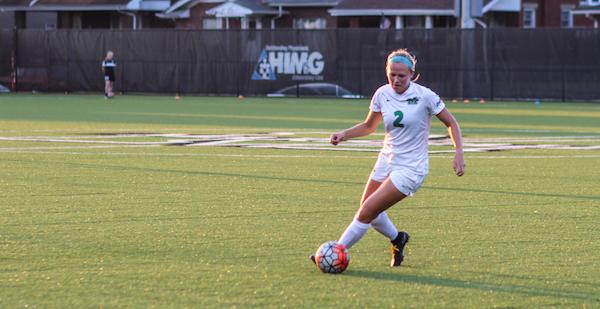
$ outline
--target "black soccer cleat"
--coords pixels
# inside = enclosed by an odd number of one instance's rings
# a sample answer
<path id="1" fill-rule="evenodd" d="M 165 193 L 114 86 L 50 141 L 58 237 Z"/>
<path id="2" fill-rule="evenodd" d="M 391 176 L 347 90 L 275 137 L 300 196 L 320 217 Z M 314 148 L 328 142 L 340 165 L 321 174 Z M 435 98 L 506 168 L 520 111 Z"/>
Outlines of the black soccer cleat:
<path id="1" fill-rule="evenodd" d="M 403 261 L 404 257 L 403 252 L 405 246 L 408 242 L 410 238 L 409 234 L 405 232 L 401 231 L 393 241 L 391 241 L 392 245 L 391 249 L 392 257 L 390 264 L 391 267 L 395 267 L 400 266 Z"/>
<path id="2" fill-rule="evenodd" d="M 316 259 L 314 254 L 311 254 L 309 257 L 309 258 L 316 266 Z"/>

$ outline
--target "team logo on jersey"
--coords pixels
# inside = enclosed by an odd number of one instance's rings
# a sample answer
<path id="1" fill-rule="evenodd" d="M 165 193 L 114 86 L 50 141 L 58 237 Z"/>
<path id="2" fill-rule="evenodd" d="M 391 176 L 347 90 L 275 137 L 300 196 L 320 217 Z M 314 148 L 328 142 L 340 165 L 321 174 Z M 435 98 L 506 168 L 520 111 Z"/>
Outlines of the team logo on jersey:
<path id="1" fill-rule="evenodd" d="M 410 98 L 406 100 L 407 104 L 410 105 L 414 105 L 418 104 L 419 98 L 417 97 L 412 97 L 414 98 Z"/>
<path id="2" fill-rule="evenodd" d="M 322 74 L 325 65 L 323 55 L 318 51 L 311 51 L 308 46 L 275 46 L 267 45 L 261 52 L 258 60 L 251 77 L 252 80 L 277 80 L 277 74 L 292 75 L 292 80 L 308 80 L 312 81 L 319 80 L 323 80 Z"/>

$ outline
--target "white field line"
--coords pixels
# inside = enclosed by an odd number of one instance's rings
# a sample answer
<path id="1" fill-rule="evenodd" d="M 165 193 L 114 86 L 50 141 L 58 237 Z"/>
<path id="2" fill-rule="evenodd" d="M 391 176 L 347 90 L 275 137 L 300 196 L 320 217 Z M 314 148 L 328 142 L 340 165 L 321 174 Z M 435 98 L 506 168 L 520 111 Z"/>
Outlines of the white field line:
<path id="1" fill-rule="evenodd" d="M 230 145 L 230 146 L 250 148 L 259 148 L 282 149 L 305 150 L 341 151 L 375 152 L 379 152 L 381 148 L 357 148 L 338 146 L 335 147 L 323 145 L 322 147 L 314 145 L 306 146 L 301 145 L 279 144 L 249 144 L 239 145 Z M 575 146 L 553 145 L 499 145 L 492 147 L 483 147 L 463 148 L 463 152 L 484 152 L 506 150 L 539 149 L 575 150 L 600 150 L 600 146 Z M 430 150 L 429 153 L 453 153 L 455 150 L 450 149 L 448 150 Z M 204 146 L 204 144 L 200 145 L 189 145 L 192 146 Z"/>
<path id="2" fill-rule="evenodd" d="M 62 136 L 20 136 L 0 137 L 0 140 L 18 140 L 22 139 L 24 140 L 37 139 L 41 139 L 45 140 L 50 139 L 93 139 L 91 140 L 98 139 L 102 139 L 125 138 L 150 137 L 161 137 L 169 135 L 167 134 L 148 134 L 144 133 L 142 134 L 125 134 L 105 135 L 99 134 L 101 135 L 84 135 Z"/>
<path id="3" fill-rule="evenodd" d="M 34 151 L 14 150 L 8 150 L 0 149 L 0 153 L 16 153 L 39 154 L 79 155 L 108 156 L 121 156 L 144 157 L 228 157 L 251 158 L 329 158 L 352 159 L 376 159 L 377 155 L 366 156 L 360 155 L 353 156 L 337 155 L 264 155 L 258 154 L 254 155 L 244 154 L 213 154 L 191 153 L 147 153 L 143 152 L 139 153 L 115 152 L 77 152 L 55 151 Z M 468 160 L 475 159 L 545 159 L 600 158 L 600 155 L 517 155 L 513 156 L 485 155 L 467 156 Z M 449 159 L 454 157 L 450 155 L 434 155 L 429 158 L 436 159 L 440 158 Z"/>
<path id="4" fill-rule="evenodd" d="M 0 148 L 0 152 L 27 152 L 31 150 L 50 150 L 59 149 L 57 150 L 64 149 L 94 149 L 129 148 L 142 148 L 157 147 L 161 145 L 98 145 L 96 146 L 63 146 L 41 147 L 10 147 Z"/>
<path id="5" fill-rule="evenodd" d="M 122 132 L 126 133 L 131 132 L 138 132 L 144 134 L 144 132 L 151 133 L 167 131 L 199 131 L 197 130 L 206 131 L 221 131 L 219 132 L 227 131 L 227 129 L 219 128 L 200 128 L 202 129 L 194 128 L 167 128 L 145 129 L 123 128 L 98 128 L 94 129 L 43 129 L 21 130 L 0 130 L 0 133 L 13 133 L 36 132 L 47 132 L 51 133 L 56 132 L 75 132 L 79 133 L 86 132 L 94 133 L 101 132 L 107 132 L 111 133 L 116 132 Z"/>
<path id="6" fill-rule="evenodd" d="M 228 144 L 243 142 L 251 141 L 254 139 L 231 139 L 227 140 L 209 141 L 208 142 L 194 143 L 194 141 L 187 141 L 188 142 L 190 142 L 189 146 L 216 146 Z M 187 142 L 184 140 L 182 141 L 179 142 Z"/>
<path id="7" fill-rule="evenodd" d="M 137 133 L 85 135 L 68 136 L 64 137 L 58 136 L 40 136 L 0 137 L 0 141 L 18 141 L 68 143 L 80 143 L 110 145 L 105 147 L 111 148 L 136 146 L 141 147 L 148 147 L 166 145 L 174 145 L 204 147 L 213 146 L 282 149 L 305 150 L 340 151 L 378 152 L 382 146 L 382 140 L 349 140 L 340 146 L 332 147 L 328 142 L 328 138 L 304 137 L 294 137 L 298 134 L 306 134 L 306 132 L 273 132 L 275 133 L 251 134 L 188 134 L 166 133 Z M 559 144 L 539 144 L 517 145 L 511 144 L 511 142 L 578 142 L 587 141 L 596 142 L 600 141 L 600 136 L 596 141 L 595 136 L 561 136 L 557 137 L 545 137 L 533 139 L 517 138 L 481 138 L 465 139 L 464 146 L 464 152 L 483 152 L 507 150 L 532 149 L 587 150 L 600 150 L 600 145 L 584 146 L 574 146 Z M 150 136 L 168 138 L 168 141 L 155 142 L 115 141 L 97 140 L 93 139 L 107 138 L 148 137 Z M 68 146 L 16 147 L 0 148 L 0 151 L 15 151 L 65 149 L 75 149 Z M 451 140 L 442 135 L 432 135 L 428 144 L 438 146 L 451 146 Z M 452 153 L 453 149 L 429 151 L 433 154 L 446 153 Z M 86 146 L 81 148 L 99 148 L 102 146 Z M 271 142 L 296 142 L 298 143 L 271 143 Z"/>
<path id="8" fill-rule="evenodd" d="M 138 132 L 142 134 L 151 134 L 156 132 L 175 131 L 185 131 L 224 132 L 231 131 L 235 132 L 237 130 L 231 130 L 220 128 L 165 128 L 147 129 L 125 128 L 97 128 L 93 129 L 43 129 L 21 130 L 0 130 L 0 133 L 16 133 L 39 132 L 53 133 L 74 132 L 81 133 L 88 132 L 92 133 L 105 132 L 111 133 L 120 132 L 126 133 L 133 132 Z M 463 128 L 463 132 L 496 132 L 519 133 L 542 133 L 563 132 L 558 130 L 547 130 L 525 129 L 493 129 Z M 297 132 L 273 132 L 270 134 L 310 134 L 329 135 L 333 133 L 333 131 L 299 131 Z M 580 133 L 597 134 L 588 137 L 595 138 L 600 137 L 600 131 L 589 131 Z M 373 136 L 383 136 L 385 133 L 372 133 Z M 573 138 L 578 138 L 578 136 L 573 136 Z M 548 139 L 552 139 L 554 137 L 548 137 Z"/>
<path id="9" fill-rule="evenodd" d="M 359 155 L 355 156 L 333 155 L 288 155 L 290 154 L 282 155 L 263 155 L 259 154 L 255 155 L 245 154 L 214 154 L 192 153 L 153 153 L 141 152 L 137 153 L 117 152 L 85 152 L 63 151 L 34 151 L 14 150 L 8 150 L 0 149 L 0 153 L 45 154 L 74 155 L 86 155 L 109 156 L 121 156 L 144 157 L 224 157 L 247 158 L 370 158 L 377 158 L 377 155 L 367 156 Z"/>
<path id="10" fill-rule="evenodd" d="M 68 140 L 105 139 L 122 138 L 151 137 L 174 138 L 195 140 L 234 139 L 263 140 L 279 140 L 284 139 L 290 141 L 300 141 L 304 142 L 317 141 L 328 141 L 328 138 L 308 137 L 291 137 L 298 134 L 307 134 L 303 132 L 294 133 L 290 132 L 275 132 L 266 134 L 186 134 L 164 133 L 136 133 L 114 134 L 84 135 L 62 136 L 16 136 L 0 137 L 0 140 L 22 141 L 57 141 Z M 593 142 L 600 141 L 600 136 L 554 136 L 550 137 L 538 137 L 534 138 L 528 137 L 513 137 L 473 138 L 463 138 L 465 142 L 479 143 L 484 142 L 545 142 L 549 141 L 574 142 Z M 449 142 L 449 137 L 442 135 L 430 135 L 430 141 L 435 142 Z M 355 140 L 347 142 L 377 142 L 381 143 L 381 140 Z"/>
<path id="11" fill-rule="evenodd" d="M 588 135 L 582 136 L 584 135 L 580 136 L 547 136 L 537 137 L 534 139 L 541 140 L 545 140 L 566 139 L 596 139 L 596 140 L 600 139 L 600 135 Z M 521 140 L 526 139 L 524 140 L 532 139 L 532 137 L 491 137 L 487 138 L 471 138 L 475 140 L 477 139 L 481 139 L 506 140 Z"/>
<path id="12" fill-rule="evenodd" d="M 329 138 L 304 137 L 288 138 L 284 138 L 280 136 L 240 135 L 209 135 L 175 134 L 122 134 L 117 135 L 64 136 L 0 136 L 0 141 L 23 141 L 44 142 L 67 143 L 85 143 L 146 144 L 171 144 L 175 142 L 180 142 L 199 143 L 206 140 L 213 141 L 217 139 L 229 142 L 256 141 L 279 141 L 302 142 L 318 142 L 328 144 Z M 596 139 L 571 137 L 559 137 L 549 138 L 524 139 L 516 138 L 464 138 L 462 143 L 467 144 L 471 143 L 476 146 L 481 146 L 486 144 L 493 145 L 500 142 L 505 143 L 521 143 L 525 142 L 536 143 L 547 142 L 549 141 L 562 143 L 585 142 L 600 142 L 600 136 Z M 99 141 L 96 139 L 133 138 L 137 137 L 151 137 L 176 138 L 176 140 L 170 140 L 162 142 L 109 141 Z M 381 147 L 383 143 L 381 140 L 352 140 L 345 143 L 360 144 L 364 144 Z M 442 145 L 444 146 L 452 144 L 449 138 L 437 138 L 428 140 L 430 145 Z"/>
<path id="13" fill-rule="evenodd" d="M 123 145 L 162 145 L 167 144 L 164 142 L 137 142 L 131 141 L 133 142 L 119 141 L 95 141 L 85 140 L 63 139 L 44 139 L 28 138 L 18 139 L 12 138 L 0 137 L 0 140 L 11 141 L 23 141 L 42 142 L 65 143 L 71 143 L 100 144 Z"/>

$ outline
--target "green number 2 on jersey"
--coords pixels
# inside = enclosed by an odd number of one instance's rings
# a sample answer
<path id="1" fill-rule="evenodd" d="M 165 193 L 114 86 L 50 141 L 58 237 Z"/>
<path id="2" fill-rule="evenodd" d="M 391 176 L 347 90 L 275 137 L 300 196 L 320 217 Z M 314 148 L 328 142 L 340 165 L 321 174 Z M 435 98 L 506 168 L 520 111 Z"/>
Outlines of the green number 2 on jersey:
<path id="1" fill-rule="evenodd" d="M 394 126 L 397 127 L 403 128 L 405 126 L 401 122 L 403 118 L 403 114 L 402 111 L 398 111 L 394 112 L 394 114 L 396 117 L 395 121 L 393 123 Z"/>

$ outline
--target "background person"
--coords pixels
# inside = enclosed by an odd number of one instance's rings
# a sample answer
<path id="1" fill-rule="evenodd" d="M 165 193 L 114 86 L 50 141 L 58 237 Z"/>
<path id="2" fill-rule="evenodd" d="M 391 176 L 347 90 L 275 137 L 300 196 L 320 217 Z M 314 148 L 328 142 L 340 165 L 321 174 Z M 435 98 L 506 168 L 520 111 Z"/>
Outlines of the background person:
<path id="1" fill-rule="evenodd" d="M 108 51 L 105 58 L 102 62 L 102 70 L 104 74 L 105 88 L 104 92 L 105 96 L 105 99 L 112 98 L 114 97 L 114 93 L 113 89 L 115 78 L 115 71 L 116 63 L 113 58 L 114 54 L 112 51 Z"/>

